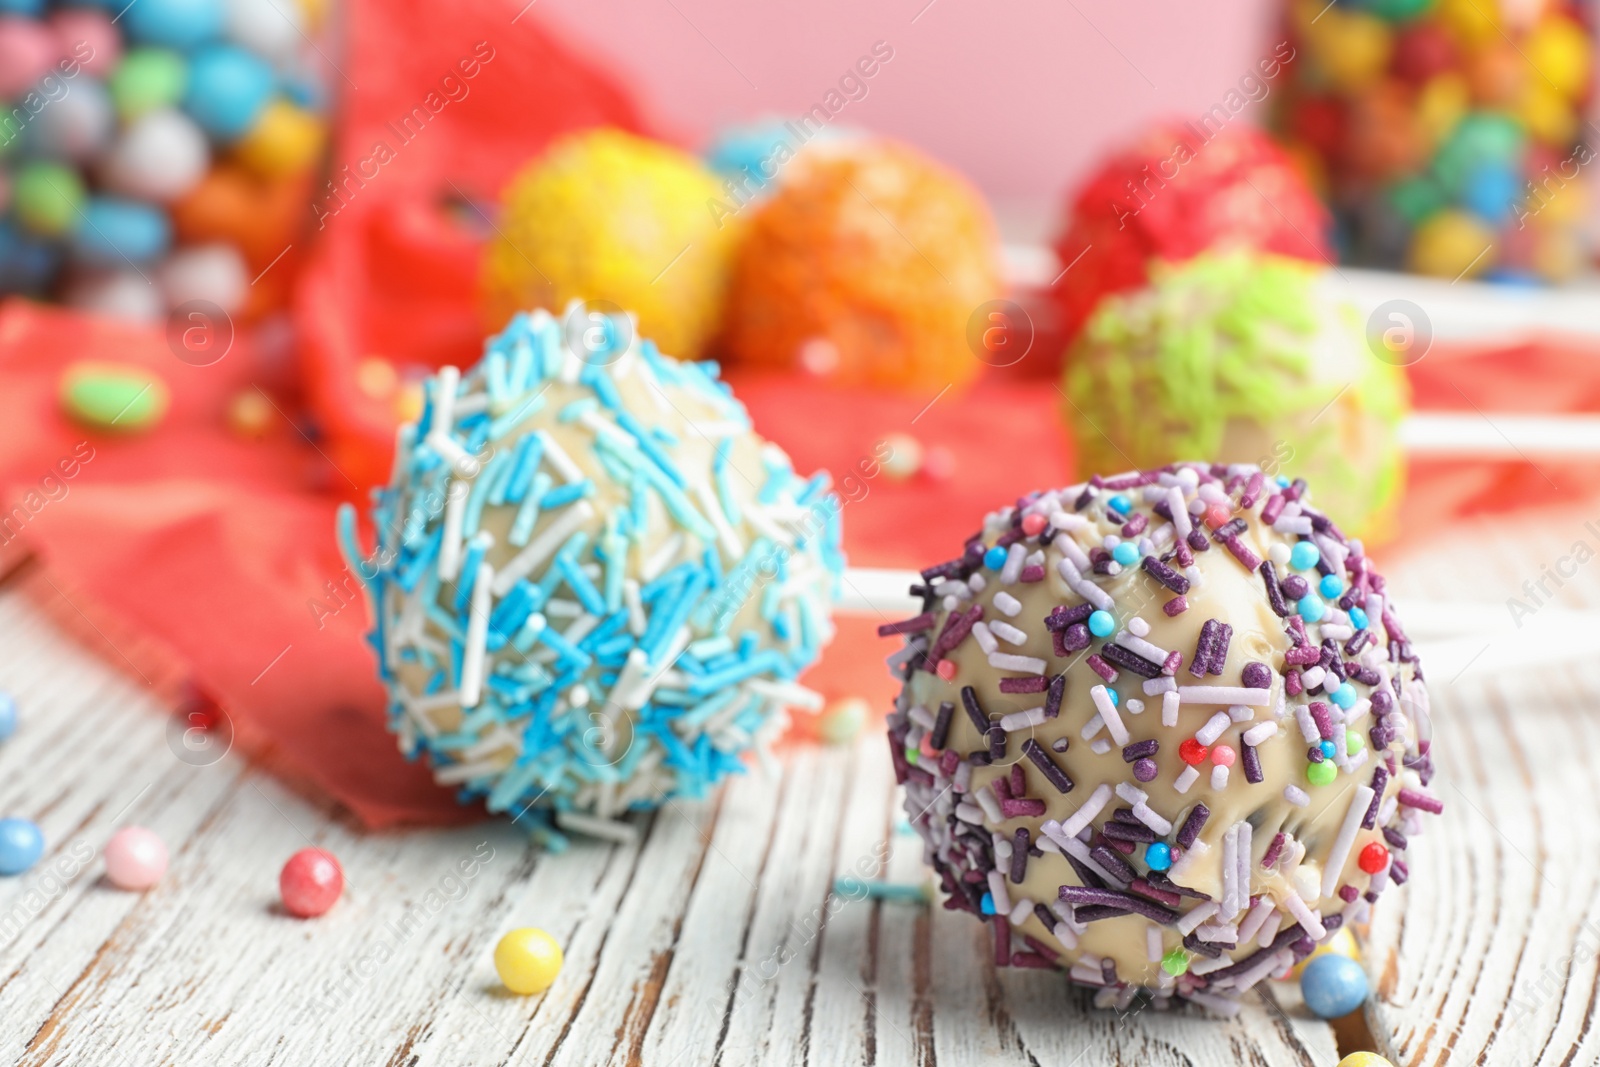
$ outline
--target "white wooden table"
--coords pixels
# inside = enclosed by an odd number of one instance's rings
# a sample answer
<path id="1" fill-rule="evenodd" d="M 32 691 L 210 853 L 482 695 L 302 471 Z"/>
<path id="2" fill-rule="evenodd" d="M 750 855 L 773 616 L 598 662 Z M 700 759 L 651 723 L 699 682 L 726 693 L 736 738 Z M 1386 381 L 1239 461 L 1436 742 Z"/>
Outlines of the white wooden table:
<path id="1" fill-rule="evenodd" d="M 536 855 L 516 828 L 497 822 L 456 830 L 366 835 L 330 803 L 303 795 L 236 751 L 204 767 L 180 761 L 167 741 L 168 710 L 105 649 L 65 634 L 35 599 L 50 589 L 21 578 L 0 587 L 0 686 L 18 696 L 25 722 L 0 752 L 0 812 L 38 820 L 50 849 L 34 873 L 0 881 L 0 1062 L 32 1065 L 351 1064 L 730 1064 L 1301 1065 L 1331 1067 L 1340 1059 L 1333 1030 L 1304 1011 L 1293 984 L 1267 983 L 1238 1020 L 1218 1021 L 1185 1012 L 1099 1013 L 1054 973 L 992 969 L 984 930 L 968 916 L 921 905 L 828 898 L 835 876 L 857 873 L 905 882 L 921 879 L 919 840 L 897 833 L 898 803 L 882 739 L 868 735 L 855 750 L 803 748 L 787 754 L 777 775 L 740 778 L 706 804 L 677 804 L 639 822 L 638 844 L 581 843 L 559 856 Z M 1449 806 L 1415 847 L 1410 886 L 1383 899 L 1366 954 L 1378 991 L 1367 1016 L 1371 1036 L 1340 1034 L 1347 1047 L 1370 1040 L 1399 1065 L 1600 1063 L 1600 1028 L 1593 1026 L 1600 948 L 1600 683 L 1590 665 L 1481 684 L 1434 678 L 1439 793 Z M 1464 529 L 1392 572 L 1401 593 L 1502 600 L 1587 533 L 1575 517 L 1533 527 Z M 339 855 L 350 883 L 344 901 L 319 921 L 293 920 L 276 907 L 276 874 L 286 855 L 313 842 Z M 501 990 L 490 960 L 498 936 L 517 925 L 543 926 L 565 945 L 566 967 L 546 995 L 520 999 Z M 106 886 L 97 852 L 114 829 L 131 821 L 157 829 L 174 854 L 168 879 L 145 895 Z M 1587 564 L 1561 591 L 1565 604 L 1600 603 L 1600 563 Z"/>

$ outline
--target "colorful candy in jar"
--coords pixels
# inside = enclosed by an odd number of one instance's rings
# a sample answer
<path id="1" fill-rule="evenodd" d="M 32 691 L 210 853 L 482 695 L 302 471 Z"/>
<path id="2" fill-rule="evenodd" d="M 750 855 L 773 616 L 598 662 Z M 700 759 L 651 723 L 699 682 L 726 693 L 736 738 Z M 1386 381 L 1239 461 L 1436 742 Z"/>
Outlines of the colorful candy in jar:
<path id="1" fill-rule="evenodd" d="M 1595 156 L 1580 139 L 1592 92 L 1592 30 L 1586 8 L 1569 0 L 1360 0 L 1328 6 L 1314 0 L 1290 0 L 1285 25 L 1295 55 L 1275 107 L 1276 130 L 1322 182 L 1336 220 L 1343 259 L 1443 277 L 1560 281 L 1580 270 L 1586 257 L 1581 227 L 1583 171 Z"/>
<path id="2" fill-rule="evenodd" d="M 282 256 L 310 220 L 306 205 L 326 134 L 326 119 L 307 106 L 309 72 L 321 61 L 306 34 L 316 29 L 304 5 L 284 0 L 142 0 L 129 6 L 44 1 L 0 6 L 0 295 L 16 293 L 55 299 L 99 313 L 150 320 L 189 300 L 206 300 L 230 314 L 252 314 L 281 288 L 249 285 Z M 233 183 L 235 196 L 216 196 L 218 175 Z"/>

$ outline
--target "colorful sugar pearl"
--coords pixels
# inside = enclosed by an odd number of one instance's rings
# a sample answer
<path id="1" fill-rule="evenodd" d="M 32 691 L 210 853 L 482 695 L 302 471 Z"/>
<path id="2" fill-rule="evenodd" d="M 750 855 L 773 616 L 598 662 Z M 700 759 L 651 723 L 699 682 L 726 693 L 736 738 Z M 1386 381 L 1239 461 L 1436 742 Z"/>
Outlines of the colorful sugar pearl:
<path id="1" fill-rule="evenodd" d="M 838 745 L 849 744 L 859 735 L 870 713 L 870 705 L 865 699 L 858 697 L 848 697 L 833 702 L 826 707 L 818 721 L 818 733 L 826 743 Z"/>
<path id="2" fill-rule="evenodd" d="M 62 377 L 60 396 L 64 411 L 81 424 L 96 429 L 130 434 L 146 431 L 159 424 L 168 406 L 168 388 L 160 377 L 137 366 L 99 361 L 79 361 L 68 366 Z"/>
<path id="3" fill-rule="evenodd" d="M 699 161 L 673 147 L 613 129 L 599 129 L 562 137 L 510 181 L 504 195 L 498 233 L 485 252 L 482 286 L 486 320 L 497 324 L 528 307 L 557 311 L 574 300 L 603 302 L 636 313 L 641 329 L 671 355 L 699 359 L 722 322 L 734 239 L 741 227 L 707 209 L 724 195 L 721 183 Z"/>
<path id="4" fill-rule="evenodd" d="M 530 995 L 543 992 L 555 982 L 563 963 L 563 952 L 558 942 L 545 931 L 535 928 L 520 928 L 505 934 L 497 944 L 494 954 L 494 961 L 497 973 L 508 990 L 519 995 Z"/>
<path id="5" fill-rule="evenodd" d="M 0 743 L 8 740 L 15 734 L 18 723 L 18 711 L 15 699 L 9 692 L 0 691 Z"/>
<path id="6" fill-rule="evenodd" d="M 1319 1017 L 1326 1019 L 1338 1018 L 1357 1010 L 1365 1001 L 1369 992 L 1369 979 L 1360 963 L 1345 956 L 1331 953 L 1312 960 L 1307 966 L 1300 978 L 1302 996 L 1308 1008 Z"/>
<path id="7" fill-rule="evenodd" d="M 901 688 L 888 723 L 891 760 L 949 908 L 974 913 L 992 929 L 995 965 L 1062 969 L 1070 980 L 1094 987 L 1097 1004 L 1124 1008 L 1140 990 L 1163 1004 L 1182 999 L 1228 1015 L 1255 985 L 1319 951 L 1354 952 L 1348 928 L 1366 923 L 1382 889 L 1408 877 L 1399 853 L 1442 805 L 1426 788 L 1433 772 L 1425 728 L 1428 697 L 1414 653 L 1360 541 L 1348 540 L 1301 480 L 1281 479 L 1253 465 L 1181 463 L 1028 494 L 992 512 L 952 558 L 924 569 L 921 613 L 880 630 L 906 643 L 891 659 Z M 1299 545 L 1314 547 L 1317 565 L 1338 576 L 1343 590 L 1315 620 L 1296 613 L 1282 588 Z M 1044 573 L 1043 580 L 980 569 L 985 552 L 998 545 Z M 1351 997 L 1320 957 L 1304 981 L 1326 1003 Z M 1146 553 L 1138 567 L 1112 571 L 1105 554 L 1136 533 Z M 1366 606 L 1370 627 L 1358 634 L 1348 625 L 1346 604 Z M 1230 518 L 1214 526 L 1198 521 L 1207 508 L 1225 502 Z M 1179 616 L 1156 609 L 1175 593 L 1188 601 Z M 1113 624 L 1092 635 L 1085 623 L 1101 611 Z"/>
<path id="8" fill-rule="evenodd" d="M 44 838 L 38 826 L 32 822 L 24 819 L 12 817 L 0 819 L 0 876 L 13 876 L 21 874 L 32 868 L 42 855 L 44 847 Z"/>
<path id="9" fill-rule="evenodd" d="M 130 826 L 118 830 L 110 839 L 104 849 L 107 879 L 117 888 L 133 891 L 147 890 L 157 884 L 166 872 L 168 864 L 168 852 L 163 840 L 152 831 L 142 827 Z"/>
<path id="10" fill-rule="evenodd" d="M 1354 311 L 1329 291 L 1320 268 L 1296 259 L 1235 251 L 1203 254 L 1181 264 L 1152 264 L 1149 287 L 1106 297 L 1067 354 L 1061 413 L 1073 442 L 1079 477 L 1100 470 L 1154 466 L 1194 455 L 1213 456 L 1218 463 L 1263 463 L 1266 475 L 1286 472 L 1318 486 L 1322 499 L 1347 535 L 1367 537 L 1384 533 L 1397 506 L 1405 469 L 1398 428 L 1408 400 L 1403 368 L 1373 357 Z M 1217 530 L 1233 520 L 1228 506 L 1205 500 L 1202 525 Z"/>
<path id="11" fill-rule="evenodd" d="M 783 451 L 755 435 L 745 410 L 717 379 L 716 366 L 666 358 L 624 316 L 594 318 L 578 304 L 567 312 L 600 347 L 568 347 L 575 334 L 545 312 L 518 314 L 465 375 L 448 366 L 430 381 L 421 423 L 403 430 L 391 483 L 376 495 L 372 518 L 378 544 L 371 558 L 358 549 L 354 508 L 341 512 L 339 533 L 351 566 L 374 596 L 379 673 L 390 698 L 389 721 L 408 757 L 427 756 L 438 782 L 524 825 L 550 829 L 553 811 L 589 817 L 595 827 L 614 814 L 705 794 L 783 731 L 790 708 L 819 711 L 824 699 L 797 682 L 833 634 L 830 613 L 842 572 L 840 506 L 825 474 L 798 476 Z"/>
<path id="12" fill-rule="evenodd" d="M 291 915 L 302 918 L 321 916 L 333 907 L 343 892 L 344 878 L 341 866 L 332 854 L 317 848 L 306 848 L 294 853 L 280 871 L 279 886 L 283 907 Z"/>

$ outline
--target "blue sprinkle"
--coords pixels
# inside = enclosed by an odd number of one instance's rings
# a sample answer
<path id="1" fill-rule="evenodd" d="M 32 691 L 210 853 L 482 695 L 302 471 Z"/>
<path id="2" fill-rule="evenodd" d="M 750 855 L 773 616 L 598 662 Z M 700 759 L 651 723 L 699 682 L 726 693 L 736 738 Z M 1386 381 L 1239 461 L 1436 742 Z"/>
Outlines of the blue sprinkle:
<path id="1" fill-rule="evenodd" d="M 1114 632 L 1116 624 L 1114 618 L 1109 612 L 1102 610 L 1093 611 L 1087 621 L 1088 628 L 1094 636 L 1104 638 L 1109 636 Z"/>
<path id="2" fill-rule="evenodd" d="M 1352 607 L 1349 612 L 1349 617 L 1352 627 L 1358 631 L 1365 630 L 1369 624 L 1369 620 L 1367 614 L 1362 608 L 1356 607 Z"/>
<path id="3" fill-rule="evenodd" d="M 1338 598 L 1343 591 L 1342 581 L 1335 575 L 1330 574 L 1323 577 L 1319 584 L 1319 589 L 1324 597 L 1331 600 Z"/>
<path id="4" fill-rule="evenodd" d="M 1114 560 L 1119 564 L 1125 567 L 1131 566 L 1139 560 L 1140 554 L 1136 545 L 1129 541 L 1122 541 L 1114 548 L 1112 554 Z"/>
<path id="5" fill-rule="evenodd" d="M 1350 683 L 1344 682 L 1329 694 L 1329 698 L 1342 709 L 1348 710 L 1355 704 L 1358 698 L 1356 691 Z"/>
<path id="6" fill-rule="evenodd" d="M 1107 686 L 1106 692 L 1110 701 L 1114 707 L 1120 706 L 1120 696 L 1116 690 Z"/>
<path id="7" fill-rule="evenodd" d="M 992 916 L 997 914 L 994 900 L 992 894 L 986 892 L 982 897 L 980 905 L 982 914 L 988 916 Z"/>
<path id="8" fill-rule="evenodd" d="M 1132 506 L 1130 498 L 1123 494 L 1119 493 L 1110 497 L 1107 501 L 1107 507 L 1121 515 L 1127 515 Z"/>
<path id="9" fill-rule="evenodd" d="M 1166 871 L 1172 866 L 1171 847 L 1164 842 L 1156 841 L 1146 846 L 1144 857 L 1146 865 L 1153 871 Z"/>
<path id="10" fill-rule="evenodd" d="M 1315 566 L 1320 559 L 1320 551 L 1313 542 L 1303 540 L 1296 543 L 1291 551 L 1290 564 L 1295 570 L 1306 570 Z"/>
<path id="11" fill-rule="evenodd" d="M 1004 566 L 1008 556 L 1007 548 L 997 545 L 988 549 L 984 556 L 984 564 L 988 569 L 998 571 Z"/>
<path id="12" fill-rule="evenodd" d="M 1319 747 L 1324 759 L 1332 759 L 1336 753 L 1336 746 L 1332 740 L 1322 740 Z"/>

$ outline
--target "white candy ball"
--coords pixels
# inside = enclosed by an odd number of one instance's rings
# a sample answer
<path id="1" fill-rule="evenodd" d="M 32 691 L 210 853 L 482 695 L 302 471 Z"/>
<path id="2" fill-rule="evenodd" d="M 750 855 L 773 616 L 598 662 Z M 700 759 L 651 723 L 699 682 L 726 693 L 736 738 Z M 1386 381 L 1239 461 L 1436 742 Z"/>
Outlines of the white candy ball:
<path id="1" fill-rule="evenodd" d="M 281 65 L 293 58 L 302 40 L 301 9 L 298 4 L 273 0 L 228 0 L 226 16 L 226 34 L 228 38 L 243 47 Z"/>
<path id="2" fill-rule="evenodd" d="M 175 200 L 193 188 L 206 173 L 210 162 L 210 152 L 204 135 L 195 123 L 177 111 L 162 109 L 150 112 L 136 120 L 125 130 L 104 161 L 101 172 L 102 179 L 109 188 L 135 198 L 165 203 Z"/>
<path id="3" fill-rule="evenodd" d="M 192 300 L 200 300 L 214 304 L 230 315 L 244 305 L 250 282 L 245 261 L 239 251 L 232 246 L 219 243 L 182 248 L 173 253 L 160 269 L 158 280 L 168 307 L 176 307 Z"/>
<path id="4" fill-rule="evenodd" d="M 139 322 L 155 322 L 161 320 L 165 309 L 160 291 L 152 282 L 133 270 L 117 270 L 101 273 L 97 272 L 78 276 L 69 283 L 64 294 L 64 302 L 69 306 L 109 317 Z"/>
<path id="5" fill-rule="evenodd" d="M 28 146 L 40 155 L 54 159 L 82 162 L 102 152 L 113 136 L 115 116 L 109 95 L 101 82 L 83 75 L 69 84 L 66 93 L 44 105 L 33 120 Z"/>

